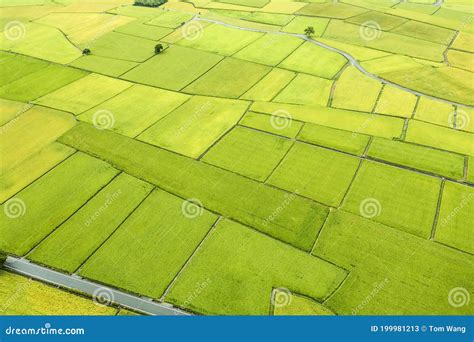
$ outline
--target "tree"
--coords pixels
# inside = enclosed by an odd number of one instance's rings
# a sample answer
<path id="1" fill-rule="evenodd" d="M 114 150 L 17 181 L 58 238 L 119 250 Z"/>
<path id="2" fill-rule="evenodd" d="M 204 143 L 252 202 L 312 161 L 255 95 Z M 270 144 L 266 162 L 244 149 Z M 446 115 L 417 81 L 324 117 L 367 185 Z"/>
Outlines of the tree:
<path id="1" fill-rule="evenodd" d="M 157 54 L 161 53 L 161 52 L 164 48 L 162 44 L 157 44 L 155 47 L 155 54 Z"/>
<path id="2" fill-rule="evenodd" d="M 304 32 L 305 32 L 305 35 L 309 38 L 311 38 L 315 33 L 314 27 L 312 26 L 310 26 L 306 28 Z"/>
<path id="3" fill-rule="evenodd" d="M 1 250 L 0 251 L 0 267 L 3 266 L 3 265 L 5 262 L 7 258 L 7 254 Z"/>
<path id="4" fill-rule="evenodd" d="M 84 50 L 83 48 L 82 54 L 85 55 L 89 55 L 91 54 L 91 50 L 89 48 L 85 48 Z"/>

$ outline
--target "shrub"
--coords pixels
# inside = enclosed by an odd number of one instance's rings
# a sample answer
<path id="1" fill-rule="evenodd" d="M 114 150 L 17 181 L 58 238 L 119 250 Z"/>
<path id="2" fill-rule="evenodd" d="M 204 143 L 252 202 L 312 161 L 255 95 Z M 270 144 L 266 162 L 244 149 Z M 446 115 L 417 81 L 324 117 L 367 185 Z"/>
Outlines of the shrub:
<path id="1" fill-rule="evenodd" d="M 7 258 L 7 254 L 4 252 L 0 250 L 0 267 L 3 266 L 3 265 L 5 262 Z"/>
<path id="2" fill-rule="evenodd" d="M 158 7 L 167 2 L 167 0 L 135 0 L 134 4 L 135 6 L 154 7 Z"/>
<path id="3" fill-rule="evenodd" d="M 306 28 L 304 32 L 305 32 L 305 35 L 309 38 L 316 33 L 315 32 L 315 31 L 313 26 L 310 26 Z"/>
<path id="4" fill-rule="evenodd" d="M 84 50 L 83 48 L 82 54 L 85 55 L 89 55 L 91 54 L 91 50 L 87 48 L 85 48 Z"/>
<path id="5" fill-rule="evenodd" d="M 157 54 L 161 53 L 161 52 L 164 48 L 162 44 L 157 44 L 155 47 L 155 54 Z"/>

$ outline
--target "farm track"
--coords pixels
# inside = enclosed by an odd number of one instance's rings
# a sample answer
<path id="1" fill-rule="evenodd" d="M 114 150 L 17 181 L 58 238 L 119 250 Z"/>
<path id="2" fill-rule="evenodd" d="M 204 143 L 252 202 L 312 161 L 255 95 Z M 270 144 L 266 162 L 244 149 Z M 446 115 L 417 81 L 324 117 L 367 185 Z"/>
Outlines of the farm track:
<path id="1" fill-rule="evenodd" d="M 188 313 L 175 308 L 169 305 L 155 302 L 150 299 L 140 297 L 96 283 L 87 280 L 75 275 L 64 274 L 36 264 L 30 262 L 26 260 L 9 256 L 4 266 L 6 269 L 40 281 L 71 290 L 78 291 L 97 298 L 103 297 L 106 303 L 115 304 L 150 315 L 166 316 L 181 315 L 188 315 Z"/>
<path id="2" fill-rule="evenodd" d="M 216 24 L 235 29 L 252 32 L 256 32 L 270 34 L 285 35 L 299 38 L 341 55 L 347 59 L 349 63 L 365 75 L 380 82 L 385 85 L 387 84 L 417 96 L 424 96 L 434 100 L 446 103 L 456 106 L 461 106 L 474 108 L 474 106 L 456 102 L 440 98 L 427 94 L 405 87 L 393 82 L 389 81 L 369 72 L 363 67 L 360 64 L 353 56 L 346 52 L 310 38 L 303 34 L 297 34 L 293 33 L 260 29 L 243 27 L 216 20 L 197 17 L 195 17 L 189 21 L 202 21 Z"/>

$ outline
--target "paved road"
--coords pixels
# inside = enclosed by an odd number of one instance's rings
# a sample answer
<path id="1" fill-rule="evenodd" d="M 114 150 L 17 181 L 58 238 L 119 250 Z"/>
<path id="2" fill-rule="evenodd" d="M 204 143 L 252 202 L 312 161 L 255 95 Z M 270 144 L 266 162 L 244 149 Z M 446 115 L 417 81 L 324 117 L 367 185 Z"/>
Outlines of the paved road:
<path id="1" fill-rule="evenodd" d="M 201 21 L 208 22 L 232 28 L 246 31 L 282 35 L 287 35 L 299 38 L 344 56 L 350 63 L 364 74 L 382 83 L 390 85 L 418 96 L 424 96 L 438 101 L 455 105 L 459 105 L 474 108 L 474 106 L 464 104 L 435 97 L 431 95 L 416 91 L 384 79 L 383 79 L 376 75 L 371 73 L 362 67 L 359 63 L 353 56 L 346 52 L 320 42 L 308 37 L 303 34 L 299 34 L 277 31 L 273 31 L 261 29 L 242 27 L 207 18 L 201 18 L 196 16 L 190 21 Z"/>
<path id="2" fill-rule="evenodd" d="M 8 257 L 4 267 L 10 270 L 44 282 L 85 293 L 93 297 L 102 297 L 106 303 L 112 302 L 131 309 L 151 315 L 189 315 L 187 313 L 168 305 L 158 303 L 148 299 L 139 297 L 86 280 L 78 276 L 64 274 L 32 263 L 25 259 L 21 259 L 12 257 Z"/>

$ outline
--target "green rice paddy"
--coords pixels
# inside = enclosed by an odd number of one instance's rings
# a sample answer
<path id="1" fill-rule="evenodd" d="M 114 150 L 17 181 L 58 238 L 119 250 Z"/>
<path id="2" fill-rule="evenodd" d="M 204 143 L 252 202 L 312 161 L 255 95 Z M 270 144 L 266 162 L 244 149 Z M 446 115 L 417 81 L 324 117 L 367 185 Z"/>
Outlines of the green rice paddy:
<path id="1" fill-rule="evenodd" d="M 474 219 L 474 75 L 474 24 L 469 20 L 473 7 L 462 0 L 452 0 L 438 6 L 429 3 L 358 0 L 353 2 L 241 0 L 169 2 L 158 8 L 133 6 L 131 0 L 111 0 L 106 3 L 77 0 L 63 2 L 2 0 L 0 6 L 2 33 L 0 40 L 0 250 L 72 276 L 79 276 L 134 295 L 148 298 L 200 315 L 473 315 L 473 300 L 454 305 L 450 293 L 457 288 L 474 297 L 473 223 Z M 120 315 L 133 313 L 113 307 L 95 306 L 90 299 L 2 269 L 0 273 L 0 315 Z"/>

